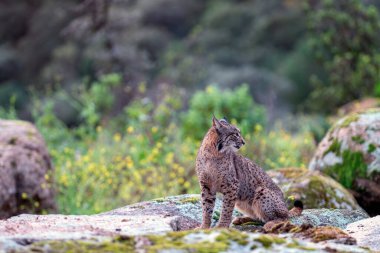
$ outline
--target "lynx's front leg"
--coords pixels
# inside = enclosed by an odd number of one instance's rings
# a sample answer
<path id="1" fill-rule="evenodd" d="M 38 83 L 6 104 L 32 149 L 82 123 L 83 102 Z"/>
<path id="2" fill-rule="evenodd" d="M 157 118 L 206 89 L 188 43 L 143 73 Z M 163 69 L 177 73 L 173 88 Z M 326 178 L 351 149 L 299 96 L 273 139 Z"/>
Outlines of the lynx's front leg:
<path id="1" fill-rule="evenodd" d="M 219 222 L 217 226 L 218 227 L 229 227 L 231 223 L 232 219 L 232 215 L 237 197 L 238 187 L 238 183 L 237 179 L 236 181 L 229 180 L 221 185 L 221 191 L 223 195 L 223 202 L 222 209 Z"/>
<path id="2" fill-rule="evenodd" d="M 211 220 L 214 207 L 215 206 L 216 192 L 212 190 L 209 185 L 205 182 L 200 181 L 201 193 L 202 214 L 202 223 L 200 227 L 202 229 L 206 229 L 210 228 L 211 224 Z"/>

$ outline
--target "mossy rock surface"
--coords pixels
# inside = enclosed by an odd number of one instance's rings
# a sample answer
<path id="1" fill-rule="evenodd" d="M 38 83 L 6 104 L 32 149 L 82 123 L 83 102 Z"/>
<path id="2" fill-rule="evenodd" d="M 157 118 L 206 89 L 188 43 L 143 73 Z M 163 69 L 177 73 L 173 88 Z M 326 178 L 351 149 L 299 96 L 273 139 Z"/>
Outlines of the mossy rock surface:
<path id="1" fill-rule="evenodd" d="M 0 221 L 0 251 L 11 252 L 132 252 L 259 252 L 266 250 L 266 252 L 284 251 L 291 252 L 302 252 L 306 249 L 321 252 L 327 247 L 323 244 L 314 244 L 301 238 L 295 238 L 290 234 L 270 235 L 261 233 L 263 229 L 262 224 L 251 224 L 233 227 L 229 230 L 218 230 L 214 229 L 201 231 L 192 229 L 200 225 L 202 214 L 200 202 L 200 195 L 196 194 L 183 195 L 166 197 L 134 204 L 96 215 L 21 215 Z M 306 209 L 300 217 L 292 218 L 288 223 L 292 226 L 299 226 L 304 223 L 316 226 L 330 226 L 343 228 L 348 224 L 368 217 L 365 213 L 355 210 L 329 209 Z M 222 202 L 218 197 L 213 217 L 213 225 L 218 221 Z M 333 244 L 334 247 L 342 247 L 347 250 L 347 246 Z M 239 215 L 238 211 L 234 211 L 234 216 Z M 346 251 L 349 252 L 368 252 L 364 251 Z M 248 232 L 242 232 L 237 229 L 244 230 Z M 291 248 L 295 250 L 286 251 Z"/>
<path id="2" fill-rule="evenodd" d="M 314 156 L 309 165 L 309 169 L 321 171 L 335 179 L 347 188 L 355 190 L 355 196 L 362 207 L 372 215 L 380 214 L 380 194 L 371 195 L 380 191 L 380 109 L 370 109 L 363 112 L 351 114 L 338 120 L 332 128 L 328 132 L 319 145 Z M 374 190 L 368 191 L 369 187 Z"/>
<path id="3" fill-rule="evenodd" d="M 309 240 L 305 240 L 291 237 L 290 234 L 282 235 L 251 233 L 242 232 L 235 230 L 225 230 L 213 230 L 174 232 L 158 235 L 152 235 L 148 236 L 116 238 L 103 240 L 71 241 L 73 240 L 57 241 L 44 241 L 36 242 L 26 246 L 7 250 L 4 252 L 42 252 L 58 252 L 142 252 L 156 253 L 161 252 L 194 252 L 207 253 L 230 252 L 239 252 L 243 253 L 247 252 L 362 252 L 360 253 L 371 252 L 367 249 L 352 245 L 347 245 L 341 244 L 331 241 L 324 241 L 324 243 L 314 243 Z"/>
<path id="4" fill-rule="evenodd" d="M 285 168 L 268 171 L 268 173 L 271 177 L 284 193 L 286 199 L 292 196 L 302 201 L 306 209 L 315 208 L 329 208 L 355 210 L 363 210 L 357 203 L 355 199 L 350 192 L 343 187 L 340 183 L 318 171 L 310 171 L 306 169 L 292 167 L 294 168 Z M 292 208 L 290 204 L 288 208 Z"/>
<path id="5" fill-rule="evenodd" d="M 338 120 L 332 128 L 328 132 L 319 145 L 315 154 L 309 165 L 309 170 L 320 170 L 330 175 L 338 180 L 346 187 L 351 187 L 356 177 L 371 179 L 375 176 L 380 173 L 380 109 L 372 109 L 364 112 L 351 114 Z"/>

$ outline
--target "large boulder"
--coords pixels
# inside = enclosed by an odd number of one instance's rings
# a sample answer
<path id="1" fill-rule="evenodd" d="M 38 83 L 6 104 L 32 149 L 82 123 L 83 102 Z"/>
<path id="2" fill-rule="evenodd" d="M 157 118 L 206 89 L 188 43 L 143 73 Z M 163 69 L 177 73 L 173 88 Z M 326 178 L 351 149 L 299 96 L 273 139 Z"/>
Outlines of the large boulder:
<path id="1" fill-rule="evenodd" d="M 34 126 L 28 122 L 20 121 L 0 120 L 0 218 L 5 218 L 22 213 L 40 213 L 55 210 L 54 191 L 52 187 L 52 177 L 53 167 L 51 163 L 49 155 L 42 137 Z"/>
<path id="2" fill-rule="evenodd" d="M 318 171 L 312 171 L 302 168 L 285 168 L 281 169 L 271 170 L 267 173 L 281 189 L 284 193 L 286 199 L 292 196 L 303 201 L 304 207 L 308 209 L 313 208 L 329 208 L 355 210 L 362 210 L 351 193 L 340 184 L 331 178 Z"/>
<path id="3" fill-rule="evenodd" d="M 285 251 L 290 248 L 292 252 L 302 252 L 307 249 L 311 251 L 324 252 L 329 248 L 347 252 L 369 252 L 366 250 L 352 245 L 348 246 L 341 243 L 356 243 L 336 225 L 344 228 L 348 223 L 369 217 L 364 213 L 357 211 L 330 209 L 318 209 L 305 210 L 302 216 L 290 222 L 284 222 L 284 228 L 280 235 L 265 235 L 261 225 L 258 229 L 243 229 L 246 227 L 251 228 L 249 224 L 235 227 L 247 231 L 227 230 L 192 231 L 192 229 L 200 225 L 202 213 L 200 203 L 200 196 L 196 194 L 175 196 L 143 202 L 95 215 L 29 215 L 25 214 L 0 221 L 0 252 L 85 252 L 89 251 L 116 252 L 158 252 L 166 250 L 172 252 L 211 252 L 260 252 L 264 249 L 269 252 Z M 218 198 L 213 218 L 214 225 L 218 219 L 222 201 Z M 298 226 L 302 223 L 306 223 L 306 225 Z M 239 215 L 236 211 L 233 215 Z"/>
<path id="4" fill-rule="evenodd" d="M 338 109 L 337 116 L 341 117 L 354 113 L 359 113 L 366 110 L 374 108 L 378 108 L 380 105 L 380 99 L 378 98 L 369 97 L 358 100 L 355 100 L 344 105 Z"/>
<path id="5" fill-rule="evenodd" d="M 358 245 L 363 246 L 369 247 L 372 251 L 380 252 L 380 216 L 376 216 L 376 217 L 365 219 L 348 224 L 348 225 L 345 231 L 347 231 L 349 235 L 356 239 L 358 244 Z"/>
<path id="6" fill-rule="evenodd" d="M 344 186 L 351 189 L 358 202 L 369 214 L 373 215 L 380 214 L 380 115 L 380 109 L 371 109 L 360 113 L 351 114 L 337 121 L 335 125 L 331 128 L 318 146 L 317 150 L 309 165 L 309 170 L 319 170 L 339 181 Z"/>

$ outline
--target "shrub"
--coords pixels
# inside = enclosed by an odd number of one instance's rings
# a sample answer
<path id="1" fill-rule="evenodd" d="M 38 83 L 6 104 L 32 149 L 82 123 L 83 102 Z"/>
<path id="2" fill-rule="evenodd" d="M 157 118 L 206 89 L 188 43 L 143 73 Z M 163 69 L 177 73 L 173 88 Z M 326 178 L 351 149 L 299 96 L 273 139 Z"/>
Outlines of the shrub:
<path id="1" fill-rule="evenodd" d="M 317 76 L 313 76 L 311 80 L 315 87 L 310 96 L 309 104 L 311 108 L 316 109 L 324 108 L 330 111 L 340 105 L 361 97 L 372 94 L 376 83 L 380 82 L 380 39 L 378 31 L 380 28 L 380 17 L 375 6 L 369 5 L 364 5 L 360 0 L 339 0 L 333 1 L 327 0 L 323 0 L 320 4 L 309 9 L 309 21 L 311 29 L 313 41 L 313 49 L 328 74 L 327 80 L 322 80 Z M 324 107 L 324 101 L 329 101 L 329 107 Z"/>
<path id="2" fill-rule="evenodd" d="M 190 106 L 188 111 L 183 114 L 183 135 L 199 140 L 202 138 L 207 130 L 211 125 L 212 114 L 215 114 L 215 116 L 220 118 L 224 116 L 229 118 L 230 122 L 237 123 L 243 132 L 249 132 L 255 124 L 265 125 L 265 111 L 264 107 L 257 105 L 249 94 L 249 89 L 247 85 L 243 85 L 233 90 L 222 90 L 216 86 L 209 86 L 203 91 L 196 92 L 190 101 Z"/>
<path id="3" fill-rule="evenodd" d="M 312 133 L 306 132 L 300 132 L 296 134 L 292 134 L 281 127 L 279 127 L 274 130 L 267 132 L 261 125 L 257 124 L 252 132 L 242 134 L 245 139 L 247 144 L 242 148 L 241 152 L 264 168 L 265 169 L 274 169 L 288 167 L 306 167 L 314 153 L 315 149 L 315 144 Z"/>

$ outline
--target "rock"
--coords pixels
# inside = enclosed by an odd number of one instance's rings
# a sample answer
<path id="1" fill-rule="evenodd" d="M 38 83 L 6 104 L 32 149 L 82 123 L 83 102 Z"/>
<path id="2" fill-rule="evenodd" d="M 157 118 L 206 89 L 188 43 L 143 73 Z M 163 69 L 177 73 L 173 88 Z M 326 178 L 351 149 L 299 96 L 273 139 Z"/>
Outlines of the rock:
<path id="1" fill-rule="evenodd" d="M 318 243 L 314 243 L 306 240 L 292 238 L 287 235 L 279 235 L 241 232 L 236 230 L 224 230 L 192 231 L 174 232 L 158 235 L 148 235 L 136 237 L 113 237 L 101 240 L 79 240 L 75 241 L 71 240 L 30 242 L 29 245 L 16 247 L 10 244 L 5 250 L 7 252 L 90 252 L 215 252 L 239 252 L 243 253 L 248 252 L 339 252 L 370 252 L 369 250 L 353 245 L 346 245 L 328 241 L 323 241 Z"/>
<path id="2" fill-rule="evenodd" d="M 255 252 L 264 249 L 269 252 L 284 251 L 291 248 L 293 252 L 302 252 L 306 250 L 322 252 L 332 249 L 350 252 L 369 252 L 356 246 L 348 246 L 334 240 L 351 238 L 336 227 L 344 227 L 349 223 L 368 217 L 359 211 L 341 210 L 319 210 L 315 209 L 305 210 L 302 216 L 291 220 L 286 227 L 290 228 L 277 236 L 253 232 L 241 232 L 233 229 L 227 230 L 216 230 L 196 231 L 190 230 L 200 225 L 201 218 L 200 195 L 192 195 L 180 195 L 143 202 L 95 215 L 21 215 L 0 221 L 0 251 L 11 252 L 83 252 L 94 250 L 112 252 L 130 252 L 134 250 L 138 252 L 156 252 L 160 250 L 175 250 L 215 252 L 223 251 L 236 252 Z M 218 198 L 216 204 L 216 210 L 213 216 L 214 225 L 218 219 L 222 201 Z M 331 225 L 335 227 L 313 228 L 307 224 L 300 228 L 296 225 L 306 221 L 310 224 L 319 225 Z M 251 228 L 244 225 L 236 228 Z M 239 215 L 235 210 L 234 215 Z"/>
<path id="3" fill-rule="evenodd" d="M 316 208 L 332 208 L 339 209 L 358 210 L 363 211 L 361 207 L 357 203 L 355 199 L 350 192 L 346 190 L 343 186 L 331 178 L 317 171 L 308 171 L 307 169 L 297 168 L 282 168 L 284 169 L 279 169 L 268 171 L 268 174 L 281 189 L 284 193 L 285 198 L 293 196 L 303 201 L 305 209 Z"/>
<path id="4" fill-rule="evenodd" d="M 348 114 L 354 113 L 358 113 L 366 110 L 374 108 L 378 108 L 380 105 L 380 99 L 378 98 L 367 97 L 362 99 L 353 101 L 346 104 L 339 108 L 337 113 L 339 117 L 342 117 Z"/>
<path id="5" fill-rule="evenodd" d="M 307 209 L 303 211 L 301 216 L 291 218 L 291 222 L 296 225 L 309 224 L 316 226 L 332 226 L 344 229 L 349 224 L 353 222 L 368 218 L 368 216 L 365 212 L 358 210 L 354 210 L 352 211 L 344 209 Z"/>
<path id="6" fill-rule="evenodd" d="M 380 214 L 380 115 L 380 109 L 372 109 L 364 112 L 349 115 L 341 119 L 331 128 L 318 146 L 317 150 L 309 165 L 309 170 L 317 170 L 321 171 L 337 180 L 344 186 L 351 189 L 360 206 L 364 208 L 370 215 Z"/>
<path id="7" fill-rule="evenodd" d="M 42 137 L 34 126 L 27 122 L 22 121 L 0 120 L 0 214 L 0 218 L 6 218 L 18 214 L 27 212 L 32 213 L 38 213 L 55 210 L 54 191 L 52 187 L 52 177 L 53 167 L 51 163 L 49 155 Z"/>
<path id="8" fill-rule="evenodd" d="M 364 247 L 368 247 L 372 250 L 375 251 L 380 252 L 380 216 L 376 216 L 376 217 L 365 219 L 352 223 L 348 225 L 346 230 L 350 236 L 351 236 L 357 240 L 358 245 Z"/>
<path id="9" fill-rule="evenodd" d="M 25 240 L 72 239 L 114 236 L 120 235 L 125 236 L 132 236 L 159 233 L 192 229 L 200 225 L 202 214 L 199 198 L 201 197 L 196 194 L 175 196 L 143 202 L 113 210 L 109 212 L 93 215 L 21 215 L 0 221 L 0 238 L 16 238 Z M 369 217 L 366 214 L 356 210 L 356 211 L 333 209 L 311 209 L 303 211 L 303 216 L 291 219 L 292 223 L 299 225 L 303 222 L 306 222 L 316 226 L 323 225 L 329 225 L 337 227 L 344 228 L 348 223 Z M 213 225 L 219 218 L 219 214 L 221 207 L 221 200 L 217 198 L 216 209 L 213 216 Z M 235 210 L 234 215 L 239 215 Z"/>

